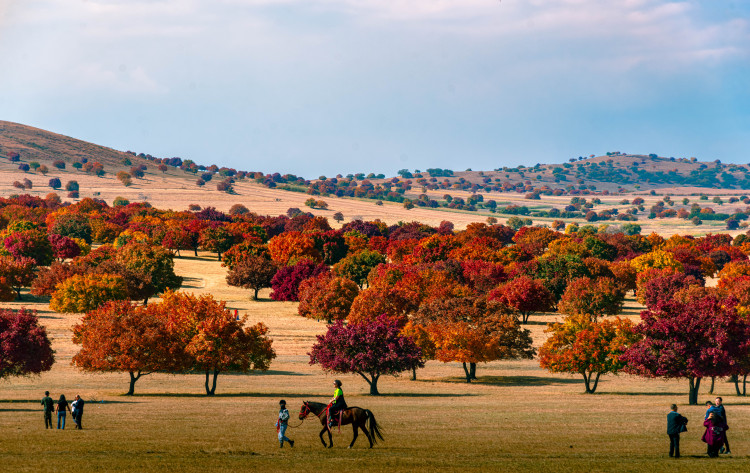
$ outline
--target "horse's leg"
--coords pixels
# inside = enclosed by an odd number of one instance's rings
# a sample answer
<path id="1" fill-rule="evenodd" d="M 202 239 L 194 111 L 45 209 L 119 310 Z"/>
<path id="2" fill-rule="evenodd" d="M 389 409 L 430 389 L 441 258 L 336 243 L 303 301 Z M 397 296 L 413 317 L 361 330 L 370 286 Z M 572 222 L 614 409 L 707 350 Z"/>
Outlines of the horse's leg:
<path id="1" fill-rule="evenodd" d="M 327 430 L 327 426 L 325 426 L 320 432 L 319 436 L 320 436 L 321 441 L 324 446 L 324 447 L 328 447 L 323 437 L 324 432 Z M 329 434 L 330 436 L 330 433 Z"/>
<path id="2" fill-rule="evenodd" d="M 359 425 L 359 426 L 362 430 L 366 436 L 369 442 L 369 448 L 373 448 L 374 443 L 372 438 L 368 432 L 366 426 L 366 421 Z"/>
<path id="3" fill-rule="evenodd" d="M 331 429 L 327 427 L 327 423 L 326 426 L 326 427 L 328 431 L 329 441 L 329 443 L 328 448 L 332 448 L 333 444 L 332 438 L 332 434 Z"/>
<path id="4" fill-rule="evenodd" d="M 358 436 L 358 428 L 359 428 L 358 424 L 353 421 L 352 423 L 353 429 L 353 438 L 348 448 L 352 448 L 356 441 Z"/>

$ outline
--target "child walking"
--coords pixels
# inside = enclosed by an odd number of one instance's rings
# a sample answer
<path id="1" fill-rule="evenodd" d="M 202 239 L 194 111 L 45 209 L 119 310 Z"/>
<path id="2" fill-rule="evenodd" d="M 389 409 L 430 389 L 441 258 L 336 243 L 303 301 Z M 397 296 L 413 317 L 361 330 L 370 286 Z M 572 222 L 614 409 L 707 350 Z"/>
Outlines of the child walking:
<path id="1" fill-rule="evenodd" d="M 276 424 L 278 435 L 278 439 L 280 444 L 280 448 L 283 448 L 285 441 L 289 443 L 290 447 L 294 447 L 294 441 L 289 439 L 285 435 L 288 425 L 288 421 L 290 416 L 288 411 L 286 408 L 286 404 L 285 400 L 280 400 L 279 404 L 280 408 Z"/>

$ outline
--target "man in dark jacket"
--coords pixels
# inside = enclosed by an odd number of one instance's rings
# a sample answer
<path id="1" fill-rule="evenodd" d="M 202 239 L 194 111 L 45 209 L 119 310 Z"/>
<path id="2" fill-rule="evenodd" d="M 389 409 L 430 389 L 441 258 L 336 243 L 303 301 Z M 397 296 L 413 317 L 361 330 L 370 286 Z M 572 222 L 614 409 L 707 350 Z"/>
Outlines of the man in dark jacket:
<path id="1" fill-rule="evenodd" d="M 75 400 L 72 404 L 73 410 L 72 412 L 76 430 L 77 429 L 82 429 L 82 418 L 83 410 L 85 402 L 78 394 Z"/>
<path id="2" fill-rule="evenodd" d="M 53 428 L 52 423 L 52 414 L 54 411 L 54 403 L 53 399 L 49 395 L 49 391 L 45 391 L 45 395 L 41 401 L 43 407 L 45 424 L 45 428 Z"/>
<path id="3" fill-rule="evenodd" d="M 669 456 L 671 457 L 680 458 L 679 443 L 679 436 L 688 420 L 677 412 L 677 405 L 672 403 L 671 410 L 667 416 L 667 433 L 670 439 L 670 445 Z"/>

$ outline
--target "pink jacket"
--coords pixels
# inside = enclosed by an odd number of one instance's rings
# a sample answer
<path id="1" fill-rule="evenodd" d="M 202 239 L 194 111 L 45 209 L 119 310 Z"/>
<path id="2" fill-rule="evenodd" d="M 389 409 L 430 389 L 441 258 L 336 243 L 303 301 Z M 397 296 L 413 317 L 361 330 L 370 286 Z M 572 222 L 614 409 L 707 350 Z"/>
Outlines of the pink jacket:
<path id="1" fill-rule="evenodd" d="M 712 421 L 707 419 L 703 424 L 706 428 L 706 430 L 703 435 L 702 440 L 708 444 L 714 446 L 723 444 L 725 440 L 725 433 L 728 428 L 727 424 L 723 421 L 716 425 L 714 425 Z"/>

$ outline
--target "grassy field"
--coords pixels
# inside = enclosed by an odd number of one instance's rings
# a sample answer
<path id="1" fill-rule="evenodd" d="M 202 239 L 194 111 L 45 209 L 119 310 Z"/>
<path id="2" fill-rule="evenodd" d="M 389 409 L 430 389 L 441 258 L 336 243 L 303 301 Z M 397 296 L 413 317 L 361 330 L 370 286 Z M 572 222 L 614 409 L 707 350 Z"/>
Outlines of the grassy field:
<path id="1" fill-rule="evenodd" d="M 717 381 L 717 393 L 724 396 L 731 427 L 729 435 L 734 455 L 708 460 L 701 440 L 704 407 L 687 405 L 687 381 L 646 380 L 629 376 L 605 377 L 596 395 L 585 395 L 580 378 L 550 374 L 538 368 L 537 360 L 493 363 L 478 366 L 479 383 L 463 384 L 461 365 L 430 362 L 414 382 L 407 376 L 381 379 L 381 397 L 369 397 L 366 383 L 356 375 L 341 376 L 348 403 L 371 409 L 384 430 L 385 440 L 370 451 L 363 435 L 352 450 L 346 450 L 352 434 L 349 426 L 334 434 L 334 449 L 324 449 L 318 438 L 320 426 L 314 418 L 298 425 L 297 413 L 303 400 L 326 401 L 332 393 L 332 376 L 308 364 L 307 350 L 325 326 L 296 316 L 296 304 L 268 301 L 249 301 L 249 293 L 225 285 L 224 268 L 207 253 L 197 258 L 179 258 L 176 263 L 177 273 L 186 276 L 183 290 L 210 293 L 250 316 L 251 322 L 262 321 L 269 325 L 278 356 L 269 372 L 246 375 L 220 375 L 216 397 L 204 397 L 201 375 L 150 375 L 137 382 L 135 397 L 122 396 L 127 388 L 127 374 L 83 374 L 69 364 L 76 347 L 71 343 L 71 328 L 79 316 L 51 313 L 45 300 L 25 295 L 25 302 L 7 305 L 37 309 L 53 340 L 57 361 L 51 372 L 35 378 L 13 379 L 0 382 L 0 471 L 26 472 L 89 471 L 344 471 L 577 471 L 598 472 L 705 471 L 720 468 L 741 470 L 749 465 L 747 452 L 750 400 L 733 396 L 734 387 L 726 381 Z M 83 419 L 84 431 L 73 430 L 71 417 L 66 431 L 45 431 L 39 401 L 47 389 L 55 399 L 63 392 L 71 400 L 77 393 L 88 401 Z M 682 460 L 669 459 L 665 418 L 672 401 L 691 421 L 682 437 Z M 288 435 L 297 442 L 294 449 L 278 449 L 274 426 L 279 398 L 286 398 L 293 417 Z M 554 319 L 554 315 L 532 317 L 530 326 L 537 346 L 544 340 L 544 323 Z M 638 308 L 631 299 L 626 307 L 626 316 L 637 318 Z M 700 400 L 711 399 L 703 385 Z"/>

